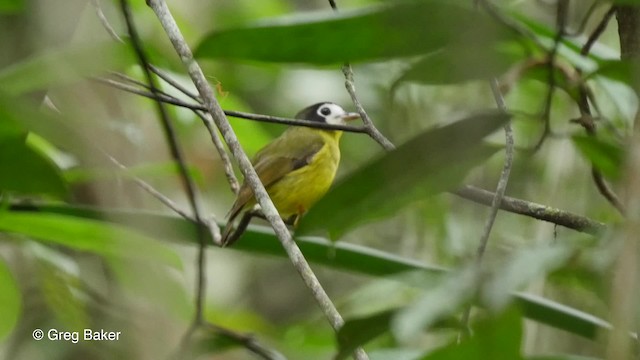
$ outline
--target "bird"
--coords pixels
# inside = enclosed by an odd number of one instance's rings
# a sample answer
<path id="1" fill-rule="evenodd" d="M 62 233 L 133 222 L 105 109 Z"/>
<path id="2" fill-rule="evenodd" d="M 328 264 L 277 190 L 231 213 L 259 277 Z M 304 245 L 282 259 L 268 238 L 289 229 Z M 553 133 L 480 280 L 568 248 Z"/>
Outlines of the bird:
<path id="1" fill-rule="evenodd" d="M 327 192 L 334 180 L 341 156 L 339 145 L 342 134 L 341 130 L 326 129 L 297 126 L 290 126 L 287 130 L 256 153 L 252 160 L 252 164 L 282 219 L 295 226 L 302 215 Z M 250 211 L 255 207 L 256 201 L 253 192 L 245 180 L 238 192 L 235 200 L 227 215 L 228 221 L 221 237 L 221 246 L 228 246 L 237 240 L 253 215 Z M 320 102 L 301 109 L 294 118 L 328 124 L 343 125 L 350 121 L 361 118 L 358 113 L 345 111 L 341 106 L 331 102 Z M 233 222 L 242 211 L 246 213 L 235 232 Z"/>

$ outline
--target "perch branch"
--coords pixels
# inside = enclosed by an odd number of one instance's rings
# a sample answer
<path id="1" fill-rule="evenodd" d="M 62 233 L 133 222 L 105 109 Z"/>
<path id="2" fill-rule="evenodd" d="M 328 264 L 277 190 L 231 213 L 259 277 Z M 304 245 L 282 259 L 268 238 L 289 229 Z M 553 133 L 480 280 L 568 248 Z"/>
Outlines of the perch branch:
<path id="1" fill-rule="evenodd" d="M 301 252 L 278 213 L 245 153 L 244 153 L 238 140 L 203 73 L 180 31 L 164 0 L 147 0 L 147 5 L 151 7 L 158 18 L 175 49 L 186 68 L 202 99 L 227 144 L 238 163 L 247 183 L 253 191 L 254 195 L 262 210 L 288 255 L 292 263 L 313 295 L 320 307 L 332 326 L 336 330 L 340 329 L 345 322 L 326 293 Z M 366 353 L 363 357 L 356 357 L 360 359 L 366 359 Z"/>

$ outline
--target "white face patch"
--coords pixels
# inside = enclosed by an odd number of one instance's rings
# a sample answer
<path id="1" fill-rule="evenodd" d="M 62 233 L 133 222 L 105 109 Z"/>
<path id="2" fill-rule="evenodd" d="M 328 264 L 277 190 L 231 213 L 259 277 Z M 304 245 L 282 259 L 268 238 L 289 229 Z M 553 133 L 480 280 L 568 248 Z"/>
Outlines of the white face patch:
<path id="1" fill-rule="evenodd" d="M 324 118 L 326 123 L 336 125 L 341 124 L 345 124 L 343 117 L 346 113 L 344 109 L 343 109 L 338 105 L 331 103 L 327 103 L 320 106 L 317 110 L 317 115 L 318 115 Z"/>

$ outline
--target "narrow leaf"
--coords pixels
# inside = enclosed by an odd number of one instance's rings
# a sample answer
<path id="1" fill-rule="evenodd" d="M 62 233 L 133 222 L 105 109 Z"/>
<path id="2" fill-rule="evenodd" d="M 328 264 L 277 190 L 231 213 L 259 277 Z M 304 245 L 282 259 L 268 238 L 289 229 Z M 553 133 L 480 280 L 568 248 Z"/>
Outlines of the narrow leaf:
<path id="1" fill-rule="evenodd" d="M 335 356 L 334 360 L 341 360 L 346 358 L 358 347 L 388 331 L 392 318 L 397 310 L 392 309 L 370 316 L 358 319 L 352 319 L 346 322 L 342 328 L 337 332 L 337 337 L 339 349 L 339 353 Z"/>
<path id="2" fill-rule="evenodd" d="M 214 32 L 206 36 L 196 50 L 196 57 L 242 59 L 276 62 L 300 62 L 318 64 L 328 64 L 371 60 L 418 55 L 436 50 L 446 45 L 456 44 L 460 45 L 478 43 L 488 46 L 501 36 L 505 29 L 482 13 L 463 6 L 461 2 L 437 0 L 413 0 L 358 11 L 344 11 L 337 15 L 333 13 L 289 19 L 277 19 L 268 23 Z"/>
<path id="3" fill-rule="evenodd" d="M 621 146 L 612 144 L 590 136 L 574 136 L 572 139 L 575 145 L 582 154 L 599 170 L 605 175 L 613 179 L 620 179 L 625 156 L 624 151 Z"/>
<path id="4" fill-rule="evenodd" d="M 111 41 L 106 42 L 71 46 L 53 50 L 37 55 L 8 67 L 0 70 L 0 91 L 6 94 L 18 95 L 33 91 L 47 88 L 53 85 L 60 85 L 69 84 L 93 75 L 98 75 L 108 70 L 114 70 L 125 65 L 133 63 L 128 44 Z"/>
<path id="5" fill-rule="evenodd" d="M 522 358 L 520 354 L 520 346 L 522 335 L 522 322 L 518 313 L 515 309 L 511 309 L 495 317 L 490 318 L 479 324 L 476 328 L 475 335 L 471 338 L 459 344 L 455 342 L 430 353 L 421 358 L 421 360 L 475 360 L 498 359 L 518 360 Z"/>
<path id="6" fill-rule="evenodd" d="M 0 137 L 0 192 L 7 191 L 23 194 L 45 194 L 57 197 L 64 197 L 67 192 L 67 188 L 60 171 L 53 162 L 42 154 L 37 152 L 25 143 L 25 136 L 20 136 L 16 137 Z"/>
<path id="7" fill-rule="evenodd" d="M 522 287 L 529 284 L 537 278 L 562 266 L 570 257 L 574 252 L 572 248 L 565 246 L 545 246 L 537 248 L 524 250 L 514 255 L 512 259 L 501 267 L 499 271 L 483 288 L 483 298 L 488 306 L 493 309 L 499 309 L 505 306 L 511 299 L 511 294 Z"/>
<path id="8" fill-rule="evenodd" d="M 0 212 L 0 232 L 20 234 L 42 241 L 62 245 L 76 250 L 92 252 L 103 256 L 118 256 L 128 258 L 145 260 L 155 262 L 159 261 L 177 268 L 181 268 L 181 262 L 178 256 L 170 249 L 155 240 L 128 228 L 102 221 L 85 219 L 71 216 L 41 213 L 24 213 L 9 211 Z"/>
<path id="9" fill-rule="evenodd" d="M 392 321 L 392 329 L 397 338 L 411 340 L 420 334 L 423 329 L 428 329 L 432 324 L 456 314 L 463 304 L 467 303 L 476 292 L 477 283 L 476 268 L 468 268 L 457 273 L 450 274 L 438 285 L 430 289 L 414 303 L 399 311 Z"/>
<path id="10" fill-rule="evenodd" d="M 0 318 L 0 344 L 4 338 L 11 333 L 17 323 L 22 311 L 22 307 L 21 294 L 17 284 L 9 269 L 2 259 L 0 257 L 0 307 L 2 315 Z"/>
<path id="11" fill-rule="evenodd" d="M 311 262 L 332 268 L 380 277 L 398 274 L 411 271 L 424 271 L 434 275 L 446 274 L 447 270 L 441 267 L 429 265 L 423 262 L 405 258 L 378 250 L 358 245 L 346 243 L 335 243 L 319 238 L 304 237 L 297 239 L 297 243 L 307 259 Z M 63 205 L 42 205 L 40 206 L 12 206 L 13 211 L 31 212 L 38 211 L 44 214 L 58 214 L 89 219 L 102 219 L 132 228 L 153 238 L 170 242 L 197 244 L 197 232 L 195 223 L 173 216 L 141 211 L 107 210 Z M 526 317 L 535 321 L 594 340 L 599 332 L 610 330 L 610 324 L 595 316 L 536 295 L 519 292 L 512 294 Z M 241 239 L 229 250 L 216 249 L 216 251 L 239 251 L 252 254 L 276 256 L 286 258 L 287 254 L 269 228 L 262 226 L 250 226 Z M 211 239 L 207 239 L 207 243 L 212 243 Z"/>
<path id="12" fill-rule="evenodd" d="M 13 14 L 22 12 L 25 8 L 25 0 L 0 0 L 0 14 Z"/>
<path id="13" fill-rule="evenodd" d="M 332 239 L 336 239 L 349 230 L 365 222 L 392 214 L 407 204 L 452 188 L 464 179 L 465 173 L 495 153 L 496 148 L 481 145 L 483 138 L 494 131 L 509 119 L 509 115 L 497 113 L 486 114 L 473 116 L 444 127 L 427 131 L 346 177 L 338 184 L 303 217 L 296 231 L 297 236 L 325 231 Z"/>
<path id="14" fill-rule="evenodd" d="M 500 50 L 485 44 L 475 44 L 463 47 L 452 46 L 433 53 L 413 64 L 408 70 L 404 72 L 394 85 L 394 89 L 400 82 L 414 82 L 432 85 L 452 84 L 475 80 L 488 80 L 503 73 L 521 57 L 504 49 Z"/>

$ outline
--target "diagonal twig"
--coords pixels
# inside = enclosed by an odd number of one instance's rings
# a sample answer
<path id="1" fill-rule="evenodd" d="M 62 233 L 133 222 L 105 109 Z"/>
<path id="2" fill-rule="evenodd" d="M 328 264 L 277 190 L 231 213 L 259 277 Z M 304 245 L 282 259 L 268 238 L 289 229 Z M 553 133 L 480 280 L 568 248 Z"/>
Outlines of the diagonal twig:
<path id="1" fill-rule="evenodd" d="M 185 66 L 207 109 L 216 124 L 224 139 L 238 163 L 247 183 L 253 191 L 254 195 L 262 210 L 294 266 L 311 292 L 327 319 L 336 331 L 342 327 L 344 321 L 310 267 L 285 225 L 259 178 L 249 159 L 242 149 L 238 140 L 203 73 L 198 63 L 194 60 L 193 55 L 164 0 L 147 0 L 147 4 L 155 13 L 180 58 Z M 364 357 L 358 357 L 358 359 L 368 359 L 364 353 Z"/>
<path id="2" fill-rule="evenodd" d="M 195 218 L 198 223 L 202 222 L 197 203 L 195 186 L 188 172 L 185 159 L 179 146 L 176 134 L 163 102 L 155 101 L 157 109 L 170 150 L 172 156 L 178 165 L 181 178 L 186 191 L 190 206 Z M 120 0 L 120 5 L 135 52 L 151 91 L 157 97 L 159 92 L 155 80 L 148 67 L 149 62 L 144 51 L 135 26 L 134 25 L 130 8 L 127 0 Z M 205 256 L 206 238 L 201 227 L 197 227 L 197 234 L 199 241 L 199 245 L 197 267 L 197 276 L 194 324 L 195 326 L 203 322 L 203 311 L 206 281 L 205 274 Z"/>

